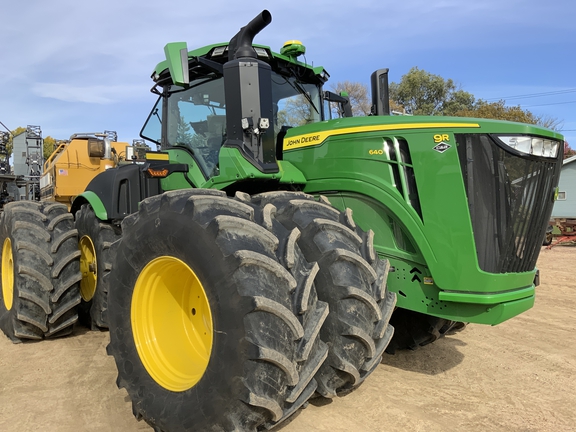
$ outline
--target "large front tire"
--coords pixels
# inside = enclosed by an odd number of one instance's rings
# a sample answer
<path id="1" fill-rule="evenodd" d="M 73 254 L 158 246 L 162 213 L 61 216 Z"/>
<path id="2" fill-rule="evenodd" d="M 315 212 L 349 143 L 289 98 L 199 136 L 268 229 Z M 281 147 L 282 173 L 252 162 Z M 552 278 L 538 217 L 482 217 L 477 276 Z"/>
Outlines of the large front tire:
<path id="1" fill-rule="evenodd" d="M 112 244 L 121 237 L 120 228 L 101 221 L 97 218 L 90 204 L 83 204 L 75 216 L 75 226 L 78 231 L 79 247 L 81 253 L 80 266 L 82 274 L 82 279 L 80 283 L 80 291 L 82 299 L 79 309 L 80 321 L 92 329 L 108 328 L 107 316 L 108 312 L 108 279 L 106 276 L 111 270 L 114 258 Z"/>
<path id="2" fill-rule="evenodd" d="M 396 294 L 388 291 L 386 285 L 389 263 L 378 258 L 373 246 L 373 231 L 362 231 L 353 221 L 351 209 L 341 212 L 333 207 L 326 198 L 321 197 L 319 202 L 309 195 L 302 193 L 280 192 L 269 192 L 254 197 L 262 204 L 273 203 L 277 209 L 276 217 L 288 229 L 299 229 L 302 233 L 298 243 L 307 260 L 317 262 L 319 266 L 316 284 L 319 299 L 329 304 L 330 312 L 321 333 L 321 339 L 330 346 L 329 357 L 317 374 L 318 393 L 327 398 L 346 394 L 359 387 L 378 365 L 394 331 L 389 322 L 396 303 Z"/>
<path id="3" fill-rule="evenodd" d="M 144 419 L 157 431 L 253 431 L 278 424 L 303 405 L 315 392 L 317 385 L 314 376 L 326 358 L 329 349 L 319 338 L 320 329 L 328 313 L 328 306 L 317 299 L 314 283 L 317 266 L 306 262 L 297 244 L 298 232 L 285 229 L 275 218 L 273 205 L 256 206 L 245 193 L 233 199 L 218 191 L 187 190 L 170 192 L 142 201 L 138 213 L 125 219 L 122 238 L 117 244 L 116 262 L 110 274 L 109 311 L 110 344 L 107 351 L 115 358 L 118 370 L 118 385 L 126 389 L 132 401 L 135 417 Z"/>
<path id="4" fill-rule="evenodd" d="M 1 217 L 0 228 L 0 244 L 2 251 L 0 306 L 0 328 L 14 342 L 64 336 L 70 334 L 78 318 L 77 307 L 80 301 L 79 288 L 80 273 L 77 234 L 73 224 L 73 216 L 69 214 L 66 206 L 58 203 L 43 203 L 27 201 L 18 201 L 6 205 Z"/>
<path id="5" fill-rule="evenodd" d="M 456 333 L 462 330 L 466 327 L 466 323 L 440 318 L 414 311 L 398 308 L 392 316 L 391 322 L 395 329 L 394 335 L 389 345 L 385 351 L 389 354 L 394 354 L 398 350 L 415 350 L 419 347 L 425 346 L 436 341 L 442 337 Z"/>

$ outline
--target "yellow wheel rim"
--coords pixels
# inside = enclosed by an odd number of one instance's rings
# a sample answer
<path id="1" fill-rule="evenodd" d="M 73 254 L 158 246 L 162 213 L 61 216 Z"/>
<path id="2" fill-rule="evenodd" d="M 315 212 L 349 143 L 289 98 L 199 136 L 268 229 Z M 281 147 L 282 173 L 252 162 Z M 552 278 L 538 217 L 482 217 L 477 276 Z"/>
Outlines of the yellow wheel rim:
<path id="1" fill-rule="evenodd" d="M 1 269 L 2 275 L 2 291 L 3 299 L 6 310 L 11 310 L 13 303 L 14 273 L 14 269 L 12 249 L 10 238 L 6 238 L 3 244 L 2 253 L 2 265 Z"/>
<path id="2" fill-rule="evenodd" d="M 86 235 L 79 240 L 79 247 L 81 252 L 80 263 L 80 269 L 82 276 L 80 284 L 80 293 L 84 301 L 90 301 L 93 297 L 96 291 L 97 281 L 97 265 L 95 247 L 90 237 Z"/>
<path id="3" fill-rule="evenodd" d="M 174 257 L 164 256 L 150 261 L 141 272 L 135 284 L 131 305 L 131 322 L 134 339 L 138 354 L 149 375 L 161 386 L 170 391 L 179 392 L 187 390 L 196 385 L 203 375 L 209 363 L 213 340 L 213 327 L 211 311 L 206 293 L 195 272 L 184 262 Z"/>

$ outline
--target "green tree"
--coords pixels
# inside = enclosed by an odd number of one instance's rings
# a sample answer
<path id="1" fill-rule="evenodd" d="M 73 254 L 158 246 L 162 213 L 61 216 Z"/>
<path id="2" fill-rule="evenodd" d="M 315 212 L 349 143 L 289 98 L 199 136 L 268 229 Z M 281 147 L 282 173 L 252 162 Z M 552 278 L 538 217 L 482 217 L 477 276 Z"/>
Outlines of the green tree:
<path id="1" fill-rule="evenodd" d="M 538 116 L 527 110 L 522 109 L 520 106 L 507 106 L 504 100 L 493 102 L 487 102 L 483 100 L 478 100 L 473 106 L 468 108 L 457 111 L 454 115 L 464 117 L 471 117 L 495 119 L 512 121 L 538 125 L 552 129 L 557 129 L 562 123 L 556 119 L 545 116 Z"/>
<path id="2" fill-rule="evenodd" d="M 560 120 L 556 118 L 544 115 L 534 115 L 536 122 L 535 124 L 539 125 L 543 127 L 558 131 L 560 130 L 563 124 L 564 123 Z"/>
<path id="3" fill-rule="evenodd" d="M 59 140 L 56 139 L 50 136 L 46 136 L 48 137 L 43 138 L 43 154 L 44 160 L 47 160 L 56 148 Z M 13 148 L 13 137 L 25 132 L 28 130 L 24 127 L 18 127 L 11 131 L 11 135 L 8 142 L 7 149 L 8 157 L 12 156 Z"/>
<path id="4" fill-rule="evenodd" d="M 510 107 L 506 106 L 504 100 L 490 103 L 480 99 L 474 106 L 460 110 L 456 114 L 457 116 L 466 117 L 471 117 L 495 119 L 534 124 L 536 123 L 534 116 L 528 111 L 523 110 L 520 106 L 514 106 Z"/>
<path id="5" fill-rule="evenodd" d="M 417 67 L 413 67 L 409 72 L 402 77 L 399 83 L 392 82 L 390 85 L 390 93 L 391 105 L 395 107 L 399 106 L 405 109 L 406 111 L 415 115 L 452 115 L 462 110 L 473 107 L 475 99 L 473 95 L 463 90 L 451 79 L 445 79 L 438 75 L 432 74 Z"/>
<path id="6" fill-rule="evenodd" d="M 285 100 L 283 109 L 279 110 L 277 116 L 277 125 L 281 125 L 298 126 L 310 123 L 317 114 L 303 95 L 297 95 Z M 364 83 L 348 81 L 341 81 L 331 86 L 332 91 L 338 94 L 341 92 L 346 92 L 349 98 L 353 115 L 356 116 L 366 116 L 370 114 L 371 108 L 371 100 L 368 88 Z"/>
<path id="7" fill-rule="evenodd" d="M 562 122 L 555 118 L 543 115 L 537 115 L 518 106 L 506 106 L 506 101 L 490 102 L 481 99 L 477 100 L 472 94 L 463 90 L 451 79 L 445 79 L 414 66 L 409 72 L 402 77 L 400 83 L 390 83 L 390 105 L 391 111 L 409 113 L 417 115 L 437 115 L 484 118 L 512 121 L 533 124 L 555 130 L 559 129 Z M 368 87 L 364 83 L 348 81 L 341 81 L 331 87 L 334 92 L 347 92 L 350 99 L 352 110 L 354 116 L 364 116 L 370 114 L 371 104 Z M 294 96 L 286 101 L 284 108 L 278 112 L 278 125 L 298 126 L 309 123 L 312 116 L 311 107 L 303 96 Z"/>
<path id="8" fill-rule="evenodd" d="M 180 116 L 180 120 L 177 126 L 177 132 L 176 143 L 181 144 L 191 144 L 193 140 L 195 133 L 191 129 L 191 125 L 185 120 L 184 116 Z"/>
<path id="9" fill-rule="evenodd" d="M 278 112 L 278 124 L 292 126 L 301 126 L 310 123 L 312 116 L 312 108 L 304 96 L 300 95 L 296 95 L 285 100 L 284 108 Z M 283 123 L 279 123 L 281 119 Z"/>
<path id="10" fill-rule="evenodd" d="M 12 155 L 13 147 L 13 137 L 14 137 L 26 131 L 26 128 L 22 127 L 17 127 L 17 128 L 11 131 L 11 135 L 8 141 L 7 148 L 7 154 L 8 158 Z"/>
<path id="11" fill-rule="evenodd" d="M 43 139 L 43 156 L 45 160 L 52 154 L 56 147 L 57 140 L 50 136 L 48 136 Z M 13 146 L 13 137 L 14 137 L 22 133 L 26 132 L 26 127 L 18 127 L 11 131 L 11 135 L 8 141 L 7 148 L 8 157 L 12 156 Z"/>
<path id="12" fill-rule="evenodd" d="M 54 151 L 56 148 L 57 144 L 57 140 L 50 136 L 48 136 L 43 139 L 43 154 L 44 160 L 47 160 Z"/>
<path id="13" fill-rule="evenodd" d="M 495 102 L 488 102 L 482 99 L 476 100 L 472 94 L 463 90 L 451 79 L 446 79 L 415 67 L 413 67 L 408 73 L 404 75 L 399 83 L 390 83 L 390 103 L 393 110 L 401 111 L 405 110 L 415 115 L 440 115 L 485 118 L 513 121 L 534 124 L 554 130 L 558 130 L 562 122 L 555 118 L 544 115 L 536 115 L 518 106 L 506 106 L 506 102 L 502 100 Z"/>

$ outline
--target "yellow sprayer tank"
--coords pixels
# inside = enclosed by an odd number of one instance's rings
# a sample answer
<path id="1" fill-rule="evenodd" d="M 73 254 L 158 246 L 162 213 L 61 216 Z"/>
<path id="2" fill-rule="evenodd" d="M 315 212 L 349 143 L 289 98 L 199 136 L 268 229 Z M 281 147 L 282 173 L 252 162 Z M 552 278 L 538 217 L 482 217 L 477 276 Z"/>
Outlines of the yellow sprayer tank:
<path id="1" fill-rule="evenodd" d="M 65 204 L 70 208 L 73 198 L 84 191 L 89 182 L 97 175 L 107 169 L 116 167 L 119 161 L 125 158 L 128 142 L 117 142 L 116 133 L 107 131 L 103 133 L 81 133 L 72 135 L 69 140 L 60 142 L 56 149 L 44 164 L 44 171 L 40 180 L 41 194 L 41 201 L 57 201 Z"/>

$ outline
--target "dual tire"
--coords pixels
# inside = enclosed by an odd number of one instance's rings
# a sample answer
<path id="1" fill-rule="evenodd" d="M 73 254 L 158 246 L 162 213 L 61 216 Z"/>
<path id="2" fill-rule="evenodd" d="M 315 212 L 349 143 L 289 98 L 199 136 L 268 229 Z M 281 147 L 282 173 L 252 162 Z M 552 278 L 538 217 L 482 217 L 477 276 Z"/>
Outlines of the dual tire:
<path id="1" fill-rule="evenodd" d="M 355 390 L 376 367 L 394 331 L 389 324 L 396 297 L 386 289 L 388 263 L 377 258 L 372 245 L 373 233 L 360 230 L 354 223 L 350 211 L 342 212 L 303 193 L 276 192 L 250 196 L 239 192 L 233 199 L 218 191 L 190 190 L 170 192 L 142 201 L 139 212 L 124 219 L 124 237 L 99 221 L 87 204 L 76 215 L 76 227 L 65 206 L 53 203 L 21 202 L 6 206 L 0 226 L 0 238 L 3 247 L 1 279 L 0 327 L 13 341 L 68 335 L 78 319 L 77 305 L 92 326 L 110 326 L 109 354 L 114 356 L 119 371 L 117 384 L 127 390 L 132 400 L 134 415 L 147 421 L 156 431 L 213 430 L 253 431 L 278 425 L 317 394 L 330 398 Z M 116 271 L 110 272 L 113 256 Z"/>
<path id="2" fill-rule="evenodd" d="M 43 203 L 27 201 L 8 203 L 4 208 L 0 221 L 0 243 L 2 250 L 0 305 L 0 328 L 12 341 L 17 342 L 28 339 L 37 340 L 67 335 L 71 333 L 74 325 L 78 320 L 77 307 L 80 302 L 79 285 L 80 280 L 77 232 L 74 227 L 73 217 L 69 214 L 66 206 L 58 203 Z"/>
<path id="3" fill-rule="evenodd" d="M 21 201 L 6 205 L 0 221 L 0 240 L 2 247 L 2 285 L 0 307 L 0 327 L 12 341 L 35 340 L 69 335 L 73 330 L 74 324 L 79 320 L 93 329 L 107 327 L 107 280 L 104 276 L 111 270 L 112 262 L 111 246 L 121 235 L 110 225 L 99 221 L 88 204 L 83 205 L 76 215 L 76 222 L 66 206 L 58 203 Z"/>
<path id="4" fill-rule="evenodd" d="M 333 207 L 323 196 L 318 202 L 311 196 L 303 193 L 271 192 L 254 197 L 261 203 L 273 203 L 277 208 L 277 218 L 290 229 L 297 229 L 302 233 L 299 244 L 307 259 L 318 263 L 319 270 L 315 283 L 319 298 L 329 303 L 330 313 L 321 332 L 321 339 L 330 343 L 330 352 L 327 360 L 322 366 L 317 376 L 319 384 L 318 393 L 327 398 L 348 393 L 358 387 L 372 372 L 380 362 L 394 331 L 389 322 L 396 303 L 396 294 L 386 289 L 389 262 L 378 259 L 374 249 L 372 231 L 364 232 L 354 222 L 351 210 L 341 212 Z"/>
<path id="5" fill-rule="evenodd" d="M 109 291 L 107 274 L 111 271 L 114 258 L 112 245 L 121 237 L 120 227 L 99 220 L 90 204 L 83 204 L 75 215 L 75 226 L 78 232 L 79 248 L 81 253 L 80 260 L 80 269 L 82 276 L 80 283 L 81 302 L 79 306 L 79 318 L 82 323 L 94 330 L 108 328 L 108 291 Z"/>
<path id="6" fill-rule="evenodd" d="M 252 196 L 239 192 L 233 199 L 218 191 L 189 190 L 169 192 L 143 201 L 138 213 L 124 219 L 122 240 L 117 243 L 116 265 L 110 274 L 109 311 L 110 337 L 109 354 L 114 356 L 119 371 L 118 385 L 126 389 L 132 401 L 135 417 L 144 419 L 157 431 L 211 430 L 220 431 L 253 431 L 274 426 L 286 419 L 315 394 L 331 397 L 356 388 L 377 365 L 392 334 L 388 321 L 396 299 L 385 287 L 387 264 L 377 259 L 372 246 L 370 233 L 363 233 L 354 226 L 349 213 L 343 213 L 304 194 L 277 192 Z"/>

